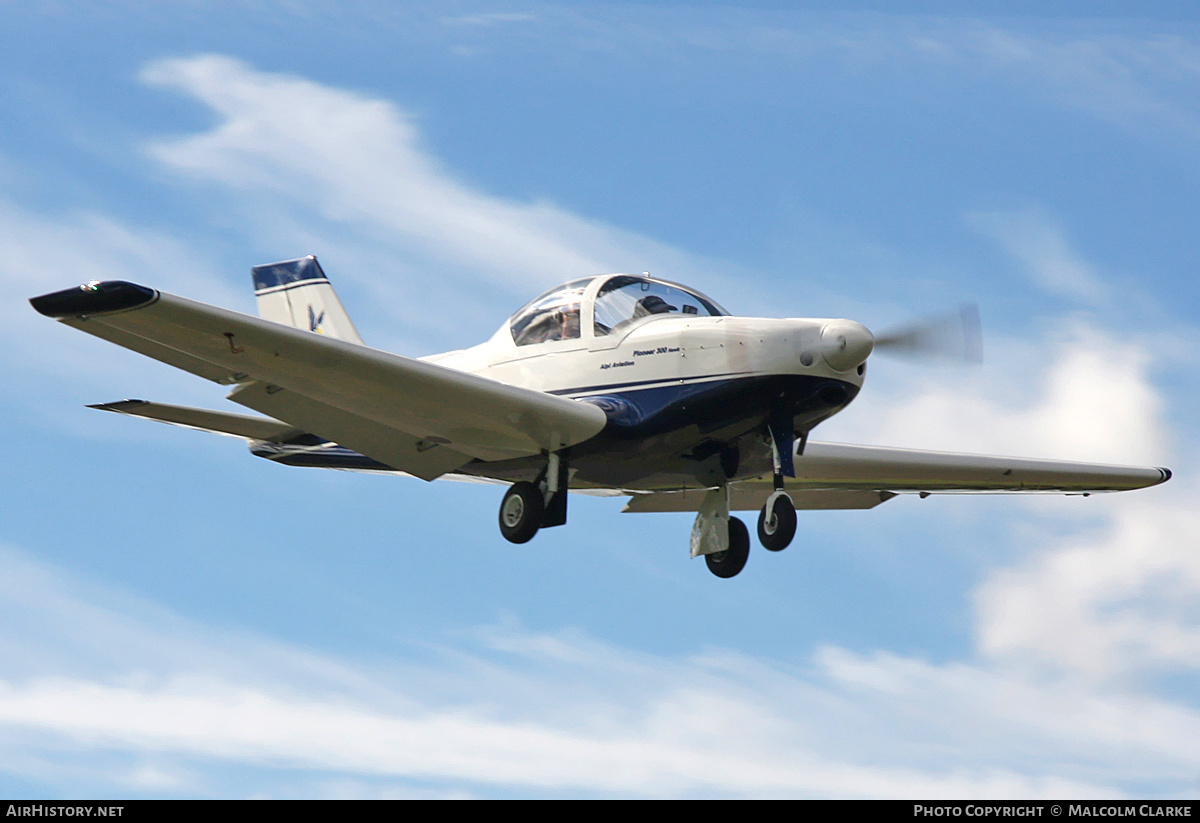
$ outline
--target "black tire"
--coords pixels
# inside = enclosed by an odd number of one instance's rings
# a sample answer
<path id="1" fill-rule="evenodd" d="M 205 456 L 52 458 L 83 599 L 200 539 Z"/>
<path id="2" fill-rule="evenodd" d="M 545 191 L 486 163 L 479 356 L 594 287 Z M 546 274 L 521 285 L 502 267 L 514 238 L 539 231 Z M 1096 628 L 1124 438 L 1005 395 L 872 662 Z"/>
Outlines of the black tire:
<path id="1" fill-rule="evenodd" d="M 729 521 L 729 548 L 724 551 L 704 555 L 709 571 L 721 578 L 730 578 L 736 576 L 745 567 L 749 554 L 750 542 L 748 530 L 744 523 L 736 517 L 731 517 Z"/>
<path id="2" fill-rule="evenodd" d="M 781 551 L 789 546 L 794 537 L 797 526 L 797 515 L 793 504 L 789 497 L 785 496 L 778 499 L 775 504 L 772 518 L 768 521 L 766 504 L 760 511 L 757 528 L 758 537 L 760 542 L 766 549 L 776 552 Z"/>
<path id="3" fill-rule="evenodd" d="M 510 542 L 517 544 L 528 542 L 535 536 L 541 526 L 544 513 L 544 499 L 541 490 L 533 482 L 521 481 L 512 485 L 505 494 L 499 510 L 499 523 L 501 534 Z"/>

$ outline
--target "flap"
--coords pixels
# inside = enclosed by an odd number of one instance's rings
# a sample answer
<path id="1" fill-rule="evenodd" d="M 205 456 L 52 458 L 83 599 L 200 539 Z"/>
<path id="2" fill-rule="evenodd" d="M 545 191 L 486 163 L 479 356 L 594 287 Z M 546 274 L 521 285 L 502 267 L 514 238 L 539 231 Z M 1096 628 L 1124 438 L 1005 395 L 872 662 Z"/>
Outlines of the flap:
<path id="1" fill-rule="evenodd" d="M 839 510 L 870 509 L 897 495 L 890 492 L 846 490 L 788 490 L 788 494 L 797 510 Z M 698 512 L 708 490 L 692 489 L 678 492 L 662 492 L 634 495 L 621 511 L 634 513 L 651 512 Z M 760 509 L 774 490 L 769 476 L 765 484 L 755 483 L 734 483 L 729 486 L 729 509 L 735 511 L 751 511 Z"/>

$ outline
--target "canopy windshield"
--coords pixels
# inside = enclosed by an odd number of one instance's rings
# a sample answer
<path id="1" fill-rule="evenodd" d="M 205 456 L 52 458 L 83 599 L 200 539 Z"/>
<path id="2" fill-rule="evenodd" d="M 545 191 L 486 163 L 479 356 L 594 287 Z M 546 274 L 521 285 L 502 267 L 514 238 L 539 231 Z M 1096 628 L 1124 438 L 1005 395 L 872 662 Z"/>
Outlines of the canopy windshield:
<path id="1" fill-rule="evenodd" d="M 587 317 L 585 295 L 590 294 L 589 285 L 598 280 L 602 281 L 594 299 L 593 334 L 597 337 L 606 336 L 640 321 L 668 315 L 723 316 L 729 314 L 710 300 L 683 287 L 645 277 L 626 275 L 613 275 L 579 279 L 547 291 L 535 298 L 513 315 L 509 322 L 509 329 L 515 344 L 521 346 L 556 341 L 575 340 L 581 338 L 581 324 Z"/>
<path id="2" fill-rule="evenodd" d="M 607 335 L 642 319 L 655 316 L 678 315 L 721 316 L 728 314 L 715 304 L 703 297 L 680 287 L 642 277 L 621 275 L 610 278 L 600 289 L 595 300 L 594 333 L 597 337 Z"/>
<path id="3" fill-rule="evenodd" d="M 538 296 L 515 314 L 510 321 L 510 330 L 516 345 L 521 346 L 551 341 L 574 339 L 580 338 L 580 312 L 583 293 L 592 278 L 585 278 L 556 287 Z"/>

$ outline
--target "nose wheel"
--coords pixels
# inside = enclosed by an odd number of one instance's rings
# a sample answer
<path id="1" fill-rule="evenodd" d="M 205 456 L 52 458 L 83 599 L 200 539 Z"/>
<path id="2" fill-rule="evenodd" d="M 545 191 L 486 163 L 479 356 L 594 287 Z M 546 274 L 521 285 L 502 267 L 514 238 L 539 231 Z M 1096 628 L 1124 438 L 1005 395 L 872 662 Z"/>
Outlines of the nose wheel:
<path id="1" fill-rule="evenodd" d="M 748 530 L 744 523 L 736 517 L 731 517 L 728 522 L 729 534 L 729 547 L 725 550 L 704 555 L 708 569 L 716 576 L 722 578 L 730 578 L 735 576 L 745 567 L 749 554 L 750 542 Z"/>
<path id="2" fill-rule="evenodd" d="M 759 514 L 757 529 L 759 540 L 766 549 L 777 552 L 787 548 L 794 537 L 797 526 L 797 516 L 793 503 L 786 493 L 778 492 L 770 497 Z"/>

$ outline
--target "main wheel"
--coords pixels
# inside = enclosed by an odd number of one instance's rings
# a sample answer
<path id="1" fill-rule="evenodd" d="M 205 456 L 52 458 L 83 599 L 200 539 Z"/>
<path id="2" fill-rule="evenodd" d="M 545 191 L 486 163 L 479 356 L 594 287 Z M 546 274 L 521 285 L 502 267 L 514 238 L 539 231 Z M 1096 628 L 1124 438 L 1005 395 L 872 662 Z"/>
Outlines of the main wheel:
<path id="1" fill-rule="evenodd" d="M 766 549 L 777 552 L 787 548 L 794 537 L 797 525 L 797 515 L 791 499 L 784 494 L 776 499 L 769 517 L 766 504 L 759 514 L 757 530 L 759 540 Z"/>
<path id="2" fill-rule="evenodd" d="M 747 528 L 741 520 L 732 516 L 729 520 L 729 548 L 724 551 L 712 553 L 705 555 L 705 560 L 709 570 L 715 575 L 722 578 L 730 578 L 737 575 L 745 567 L 749 554 L 750 540 Z"/>
<path id="3" fill-rule="evenodd" d="M 512 485 L 505 494 L 499 510 L 499 524 L 501 533 L 508 541 L 518 544 L 527 542 L 534 537 L 541 526 L 544 512 L 544 500 L 541 490 L 533 482 L 521 481 Z"/>

